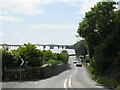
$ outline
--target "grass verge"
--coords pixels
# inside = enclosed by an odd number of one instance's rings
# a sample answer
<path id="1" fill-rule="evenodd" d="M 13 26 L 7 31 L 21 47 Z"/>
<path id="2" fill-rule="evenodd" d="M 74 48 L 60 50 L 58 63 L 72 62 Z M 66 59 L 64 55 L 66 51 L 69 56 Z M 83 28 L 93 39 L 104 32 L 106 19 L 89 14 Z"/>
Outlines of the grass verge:
<path id="1" fill-rule="evenodd" d="M 98 83 L 102 84 L 107 87 L 112 88 L 116 88 L 118 84 L 118 81 L 117 83 L 114 79 L 110 78 L 106 77 L 108 76 L 101 76 L 97 77 L 97 81 L 96 79 L 97 83 Z"/>
<path id="2" fill-rule="evenodd" d="M 92 74 L 90 69 L 91 69 L 90 65 L 89 65 L 85 63 L 83 63 L 86 68 L 90 74 L 90 77 L 98 83 L 104 85 L 106 87 L 111 88 L 115 88 L 116 90 L 120 90 L 120 82 L 118 82 L 112 78 L 110 78 L 106 76 L 95 76 Z"/>

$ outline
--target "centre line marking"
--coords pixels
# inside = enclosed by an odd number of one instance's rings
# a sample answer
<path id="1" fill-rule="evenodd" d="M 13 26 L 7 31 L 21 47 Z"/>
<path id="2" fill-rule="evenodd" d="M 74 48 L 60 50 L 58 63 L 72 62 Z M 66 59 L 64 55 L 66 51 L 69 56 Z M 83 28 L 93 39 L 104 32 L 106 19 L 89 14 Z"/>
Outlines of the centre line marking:
<path id="1" fill-rule="evenodd" d="M 72 88 L 71 83 L 71 79 L 69 79 L 69 87 Z"/>
<path id="2" fill-rule="evenodd" d="M 67 83 L 68 79 L 66 79 L 64 83 L 64 88 L 67 90 Z"/>
<path id="3" fill-rule="evenodd" d="M 70 75 L 70 79 L 72 76 L 73 75 Z"/>
<path id="4" fill-rule="evenodd" d="M 35 82 L 35 84 L 38 84 L 38 82 Z"/>

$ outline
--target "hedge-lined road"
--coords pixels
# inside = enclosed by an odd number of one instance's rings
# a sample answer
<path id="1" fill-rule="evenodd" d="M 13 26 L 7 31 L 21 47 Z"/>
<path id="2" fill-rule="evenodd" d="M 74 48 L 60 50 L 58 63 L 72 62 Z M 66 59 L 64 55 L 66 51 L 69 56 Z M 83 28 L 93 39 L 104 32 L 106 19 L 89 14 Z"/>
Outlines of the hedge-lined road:
<path id="1" fill-rule="evenodd" d="M 90 79 L 90 78 L 87 72 L 85 67 L 84 66 L 82 67 L 76 67 L 73 62 L 75 58 L 76 57 L 71 56 L 69 59 L 69 62 L 68 69 L 60 74 L 56 76 L 54 76 L 50 78 L 42 80 L 34 81 L 18 82 L 13 82 L 3 83 L 2 86 L 4 88 L 103 88 L 103 87 L 98 85 L 97 83 Z"/>

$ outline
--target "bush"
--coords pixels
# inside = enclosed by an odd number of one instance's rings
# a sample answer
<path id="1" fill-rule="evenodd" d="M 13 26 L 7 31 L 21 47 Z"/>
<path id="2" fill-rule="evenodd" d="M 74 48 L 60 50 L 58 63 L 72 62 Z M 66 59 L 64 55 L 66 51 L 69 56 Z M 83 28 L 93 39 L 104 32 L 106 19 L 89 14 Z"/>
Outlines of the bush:
<path id="1" fill-rule="evenodd" d="M 51 59 L 47 61 L 46 64 L 49 64 L 51 66 L 56 67 L 57 65 L 62 63 L 63 62 L 59 61 L 56 60 Z"/>
<path id="2" fill-rule="evenodd" d="M 37 67 L 42 65 L 42 61 L 41 58 L 37 57 L 36 57 L 32 59 L 31 59 L 28 64 L 28 66 L 33 67 Z"/>
<path id="3" fill-rule="evenodd" d="M 45 51 L 46 50 L 41 51 L 36 48 L 36 46 L 30 43 L 26 44 L 25 44 L 17 49 L 18 50 L 13 50 L 9 52 L 10 51 L 4 50 L 0 50 L 0 54 L 2 51 L 2 68 L 3 66 L 2 71 L 3 75 L 2 78 L 4 81 L 7 77 L 9 80 L 13 79 L 13 80 L 18 77 L 19 77 L 19 70 L 18 72 L 21 62 L 20 58 L 22 58 L 24 61 L 24 63 L 21 68 L 22 68 L 23 74 L 24 72 L 23 77 L 27 78 L 26 76 L 28 76 L 28 78 L 31 78 L 34 76 L 34 71 L 37 76 L 37 72 L 37 71 L 39 72 L 39 70 L 34 70 L 33 69 L 33 68 L 42 66 L 42 65 L 46 63 L 54 67 L 55 67 L 59 64 L 63 63 L 67 63 L 68 61 L 69 55 L 67 51 L 65 50 L 63 50 L 60 54 L 58 53 L 53 53 L 49 50 Z M 15 70 L 18 69 L 17 71 Z M 32 71 L 33 73 L 31 73 Z M 6 74 L 7 72 L 7 76 Z M 29 69 L 30 68 L 32 69 Z M 41 73 L 38 73 L 39 74 Z M 29 76 L 30 74 L 30 77 Z M 39 78 L 39 75 L 38 76 Z"/>
<path id="4" fill-rule="evenodd" d="M 63 50 L 60 54 L 60 59 L 63 63 L 67 64 L 68 62 L 69 55 L 67 51 L 65 50 Z"/>
<path id="5" fill-rule="evenodd" d="M 26 61 L 28 63 L 27 66 L 32 67 L 34 67 L 41 66 L 43 62 L 42 57 L 43 59 L 43 52 L 37 49 L 36 46 L 30 43 L 26 44 L 25 44 L 17 49 L 18 50 L 11 51 L 15 58 L 16 60 L 17 58 L 19 65 L 21 62 L 20 58 L 24 58 L 23 59 L 25 62 L 23 66 L 24 68 L 26 64 Z"/>
<path id="6" fill-rule="evenodd" d="M 12 54 L 9 52 L 5 50 L 2 50 L 2 65 L 3 69 L 7 68 L 5 69 L 10 69 L 14 67 L 15 65 L 14 66 L 14 61 L 15 61 Z"/>
<path id="7" fill-rule="evenodd" d="M 109 87 L 117 87 L 118 83 L 118 82 L 111 78 L 111 79 L 107 77 L 103 76 L 99 76 L 96 81 L 99 83 Z"/>
<path id="8" fill-rule="evenodd" d="M 48 50 L 44 51 L 46 50 L 43 51 L 44 56 L 43 59 L 44 57 L 44 62 L 48 62 L 47 61 L 54 58 L 54 53 L 53 55 L 52 51 Z"/>
<path id="9" fill-rule="evenodd" d="M 117 87 L 117 90 L 120 90 L 120 83 Z"/>

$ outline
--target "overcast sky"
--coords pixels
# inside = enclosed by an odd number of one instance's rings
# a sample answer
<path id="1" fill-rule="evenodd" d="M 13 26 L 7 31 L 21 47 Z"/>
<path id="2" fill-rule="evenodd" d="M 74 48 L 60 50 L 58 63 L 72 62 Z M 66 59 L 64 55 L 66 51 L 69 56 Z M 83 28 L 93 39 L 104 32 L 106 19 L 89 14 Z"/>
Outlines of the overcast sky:
<path id="1" fill-rule="evenodd" d="M 0 43 L 15 44 L 21 44 L 31 42 L 31 43 L 48 44 L 72 44 L 76 43 L 77 39 L 75 36 L 76 33 L 77 35 L 77 30 L 79 22 L 81 22 L 81 21 L 84 16 L 85 12 L 89 11 L 91 7 L 99 1 L 101 0 L 98 0 L 54 0 L 0 0 L 0 38 L 2 38 L 0 41 Z"/>

